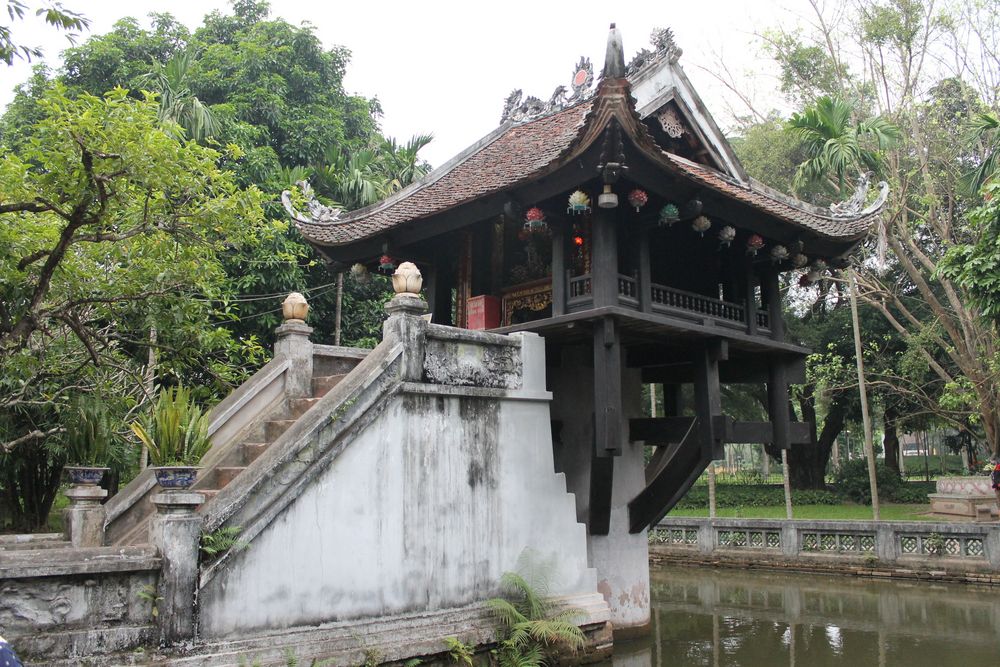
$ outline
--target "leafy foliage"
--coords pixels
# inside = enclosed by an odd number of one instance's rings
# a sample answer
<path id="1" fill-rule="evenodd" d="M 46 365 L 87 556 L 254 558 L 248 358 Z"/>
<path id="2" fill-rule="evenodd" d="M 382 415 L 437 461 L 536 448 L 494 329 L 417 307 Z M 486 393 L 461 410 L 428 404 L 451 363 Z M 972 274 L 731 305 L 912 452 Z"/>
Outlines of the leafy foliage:
<path id="1" fill-rule="evenodd" d="M 225 526 L 209 533 L 203 533 L 200 542 L 200 551 L 209 557 L 214 557 L 225 553 L 231 550 L 239 551 L 246 547 L 247 543 L 238 539 L 243 527 L 237 526 Z"/>
<path id="2" fill-rule="evenodd" d="M 514 572 L 506 572 L 501 576 L 501 589 L 505 596 L 487 600 L 486 605 L 500 624 L 502 634 L 496 652 L 498 663 L 503 667 L 528 667 L 547 664 L 552 649 L 562 645 L 576 650 L 584 644 L 583 632 L 574 624 L 573 619 L 580 615 L 577 610 L 569 609 L 555 611 L 546 597 L 548 590 L 548 572 L 543 568 L 530 570 L 526 577 Z"/>
<path id="3" fill-rule="evenodd" d="M 131 427 L 137 438 L 147 447 L 151 463 L 158 466 L 181 465 L 196 465 L 212 445 L 208 432 L 209 420 L 207 414 L 194 401 L 190 391 L 182 386 L 178 386 L 161 390 L 152 410 L 143 420 L 131 423 Z"/>
<path id="4" fill-rule="evenodd" d="M 870 483 L 868 475 L 867 461 L 863 459 L 855 459 L 843 463 L 835 478 L 835 485 L 841 494 L 852 501 L 867 505 L 872 503 Z M 877 461 L 876 466 L 876 482 L 880 497 L 889 500 L 895 500 L 902 484 L 902 480 L 897 472 L 887 467 L 883 461 Z M 927 499 L 924 497 L 921 502 Z"/>
<path id="5" fill-rule="evenodd" d="M 39 8 L 35 10 L 35 14 L 42 17 L 47 24 L 63 31 L 67 31 L 67 38 L 72 42 L 76 35 L 72 31 L 85 29 L 89 24 L 89 20 L 80 14 L 64 8 L 60 2 L 48 2 Z M 9 66 L 13 63 L 15 58 L 21 58 L 29 61 L 33 58 L 41 57 L 43 52 L 37 47 L 32 47 L 15 42 L 11 26 L 0 25 L 0 59 Z M 25 13 L 28 9 L 28 4 L 22 0 L 6 0 L 7 14 L 11 22 L 23 19 Z"/>

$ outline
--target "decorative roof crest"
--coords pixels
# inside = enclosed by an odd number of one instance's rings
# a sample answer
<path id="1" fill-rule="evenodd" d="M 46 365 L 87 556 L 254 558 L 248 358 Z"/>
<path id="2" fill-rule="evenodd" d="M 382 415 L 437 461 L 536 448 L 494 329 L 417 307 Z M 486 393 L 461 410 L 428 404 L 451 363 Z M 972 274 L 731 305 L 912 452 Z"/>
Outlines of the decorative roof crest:
<path id="1" fill-rule="evenodd" d="M 501 123 L 512 122 L 518 123 L 530 121 L 561 110 L 587 97 L 591 92 L 591 87 L 594 79 L 593 68 L 589 58 L 581 57 L 579 62 L 575 68 L 571 80 L 571 93 L 567 96 L 567 88 L 562 85 L 557 86 L 547 102 L 543 102 L 540 98 L 529 96 L 522 101 L 522 89 L 516 89 L 506 98 L 501 118 Z"/>
<path id="2" fill-rule="evenodd" d="M 879 209 L 885 202 L 888 196 L 889 188 L 888 183 L 884 181 L 878 183 L 879 195 L 871 205 L 865 207 L 872 172 L 867 172 L 860 175 L 855 191 L 849 199 L 842 202 L 833 203 L 829 207 L 831 214 L 835 219 L 846 218 L 852 218 L 871 213 Z"/>
<path id="3" fill-rule="evenodd" d="M 673 65 L 678 61 L 683 52 L 676 44 L 671 28 L 663 29 L 654 29 L 650 37 L 650 43 L 654 47 L 654 51 L 644 48 L 639 51 L 628 65 L 626 69 L 626 75 L 630 76 L 645 68 L 649 64 L 664 58 Z"/>
<path id="4" fill-rule="evenodd" d="M 342 208 L 326 206 L 318 201 L 307 181 L 297 181 L 298 185 L 307 202 L 307 212 L 303 213 L 296 209 L 291 199 L 291 193 L 288 189 L 282 192 L 281 199 L 284 208 L 292 219 L 301 223 L 332 223 L 337 221 L 343 210 Z"/>

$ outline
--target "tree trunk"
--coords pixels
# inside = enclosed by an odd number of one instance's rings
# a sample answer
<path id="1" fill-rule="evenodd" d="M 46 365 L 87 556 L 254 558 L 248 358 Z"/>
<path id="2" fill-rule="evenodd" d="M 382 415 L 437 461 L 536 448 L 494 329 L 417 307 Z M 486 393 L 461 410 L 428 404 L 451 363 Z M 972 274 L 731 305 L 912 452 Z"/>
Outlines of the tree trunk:
<path id="1" fill-rule="evenodd" d="M 799 401 L 802 420 L 812 422 L 814 426 L 813 431 L 812 444 L 793 446 L 789 451 L 788 458 L 791 487 L 797 489 L 824 489 L 826 471 L 833 445 L 843 428 L 846 415 L 846 408 L 842 399 L 837 395 L 832 400 L 821 432 L 817 435 L 815 428 L 816 418 L 814 388 L 810 385 L 805 387 Z"/>
<path id="2" fill-rule="evenodd" d="M 899 462 L 899 442 L 897 426 L 897 422 L 898 416 L 892 408 L 886 408 L 884 415 L 884 436 L 883 445 L 886 465 L 898 474 L 901 473 Z"/>

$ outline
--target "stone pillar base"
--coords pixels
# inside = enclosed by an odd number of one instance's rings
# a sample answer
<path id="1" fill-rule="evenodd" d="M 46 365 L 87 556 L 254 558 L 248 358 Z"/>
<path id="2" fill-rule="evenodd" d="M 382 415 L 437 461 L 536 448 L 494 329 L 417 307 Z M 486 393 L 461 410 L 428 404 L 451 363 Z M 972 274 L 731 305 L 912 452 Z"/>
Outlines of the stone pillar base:
<path id="1" fill-rule="evenodd" d="M 188 491 L 169 491 L 153 495 L 152 500 L 157 509 L 157 515 L 152 519 L 150 540 L 159 550 L 163 562 L 158 591 L 158 611 L 157 618 L 162 642 L 170 644 L 193 637 L 195 630 L 194 606 L 198 575 L 199 545 L 203 520 L 194 510 L 206 500 L 204 494 Z"/>

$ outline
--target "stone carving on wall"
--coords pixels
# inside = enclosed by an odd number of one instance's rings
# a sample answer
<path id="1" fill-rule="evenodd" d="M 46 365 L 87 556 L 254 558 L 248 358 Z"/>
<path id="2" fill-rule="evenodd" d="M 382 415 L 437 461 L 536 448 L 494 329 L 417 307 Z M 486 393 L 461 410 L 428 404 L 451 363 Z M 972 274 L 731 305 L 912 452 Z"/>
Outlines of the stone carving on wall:
<path id="1" fill-rule="evenodd" d="M 482 387 L 496 389 L 515 389 L 521 387 L 522 363 L 520 348 L 516 346 L 458 342 L 428 338 L 424 357 L 423 372 L 426 381 L 433 384 Z"/>
<path id="2" fill-rule="evenodd" d="M 571 81 L 571 93 L 567 95 L 567 88 L 562 85 L 557 86 L 547 102 L 543 102 L 539 97 L 531 96 L 522 99 L 524 93 L 520 88 L 512 91 L 505 101 L 500 123 L 513 122 L 517 123 L 530 121 L 561 110 L 584 98 L 589 94 L 593 79 L 593 68 L 589 59 L 582 56 L 574 71 Z"/>
<path id="3" fill-rule="evenodd" d="M 336 222 L 342 213 L 342 208 L 325 206 L 317 200 L 308 182 L 298 180 L 297 184 L 307 201 L 307 212 L 302 212 L 296 209 L 291 199 L 291 193 L 287 190 L 282 192 L 281 201 L 289 216 L 294 220 L 304 223 L 329 223 Z"/>

